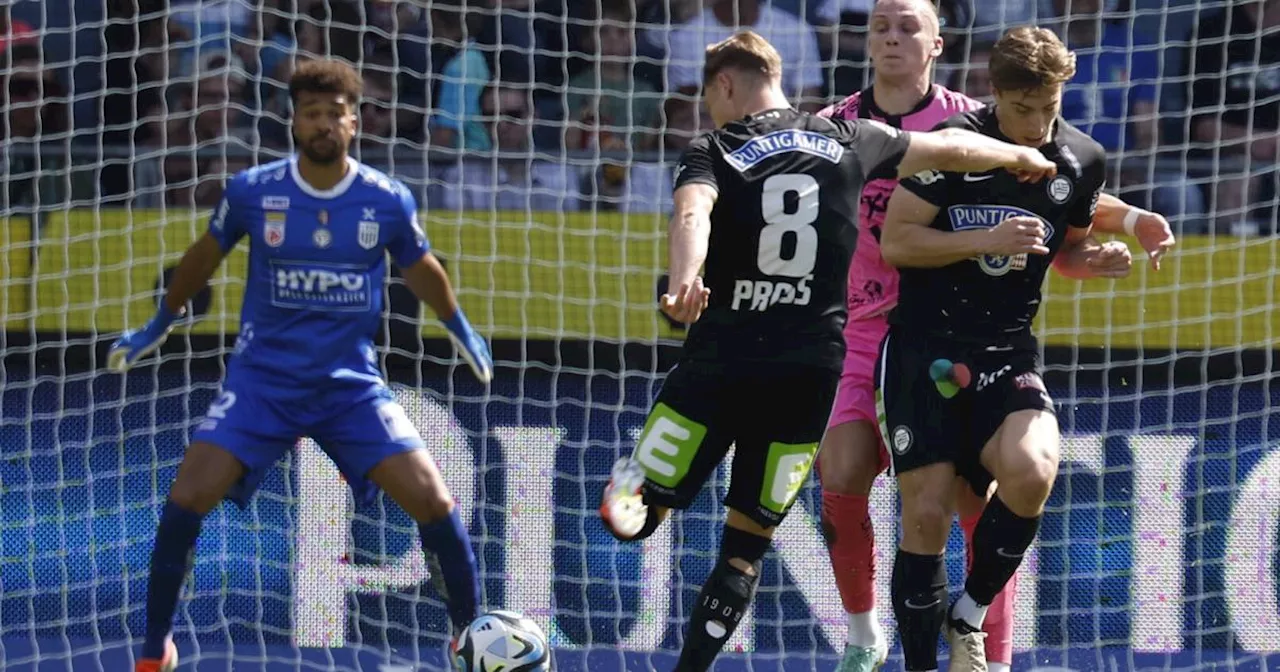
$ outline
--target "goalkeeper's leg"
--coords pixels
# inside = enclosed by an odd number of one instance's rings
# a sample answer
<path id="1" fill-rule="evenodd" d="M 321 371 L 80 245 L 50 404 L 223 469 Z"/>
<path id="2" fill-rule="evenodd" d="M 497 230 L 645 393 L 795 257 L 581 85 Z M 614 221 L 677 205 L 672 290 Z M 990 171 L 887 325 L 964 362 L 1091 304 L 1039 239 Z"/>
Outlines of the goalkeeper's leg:
<path id="1" fill-rule="evenodd" d="M 836 397 L 822 442 L 818 468 L 822 490 L 822 526 L 837 588 L 848 617 L 847 643 L 837 672 L 870 672 L 884 663 L 889 648 L 875 609 L 875 536 L 869 509 L 869 496 L 876 477 L 888 468 L 890 459 L 878 429 L 875 399 L 875 370 L 887 325 L 878 320 L 850 321 L 845 334 L 846 352 Z"/>
<path id="2" fill-rule="evenodd" d="M 171 640 L 172 623 L 181 588 L 192 566 L 194 548 L 200 531 L 203 518 L 245 474 L 245 466 L 233 454 L 210 443 L 197 441 L 189 445 L 161 514 L 151 561 L 146 608 L 146 635 L 141 658 L 137 665 L 138 672 L 170 671 L 177 665 L 177 653 Z"/>
<path id="3" fill-rule="evenodd" d="M 830 426 L 823 438 L 818 466 L 822 491 L 822 527 L 837 588 L 848 617 L 847 645 L 839 668 L 840 672 L 869 672 L 883 663 L 887 656 L 887 643 L 875 609 L 875 536 L 869 509 L 869 496 L 876 476 L 887 467 L 888 455 L 883 449 L 877 428 L 870 421 L 859 419 Z M 838 396 L 835 413 L 840 414 L 842 405 Z"/>
<path id="4" fill-rule="evenodd" d="M 1014 608 L 1017 583 L 1016 573 L 996 597 L 987 611 L 982 629 L 986 634 L 984 645 L 989 672 L 1010 672 L 1013 649 Z M 974 553 L 973 536 L 987 500 L 975 494 L 965 479 L 956 479 L 957 507 L 966 542 L 966 573 L 972 572 Z"/>

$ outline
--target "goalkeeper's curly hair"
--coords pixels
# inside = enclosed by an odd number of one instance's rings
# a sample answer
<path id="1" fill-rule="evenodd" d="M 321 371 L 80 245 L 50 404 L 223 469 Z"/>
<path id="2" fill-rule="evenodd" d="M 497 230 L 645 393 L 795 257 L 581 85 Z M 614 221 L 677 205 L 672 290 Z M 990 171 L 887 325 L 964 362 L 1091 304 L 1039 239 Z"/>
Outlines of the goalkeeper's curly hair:
<path id="1" fill-rule="evenodd" d="M 1054 32 L 1047 29 L 1030 26 L 1021 26 L 1008 31 L 992 46 L 988 68 L 992 88 L 998 91 L 1027 91 L 1062 85 L 1071 80 L 1076 73 L 1076 56 L 1065 45 Z"/>
<path id="2" fill-rule="evenodd" d="M 292 74 L 289 84 L 290 100 L 296 104 L 300 94 L 304 92 L 345 95 L 351 108 L 358 106 L 363 90 L 363 80 L 359 72 L 346 62 L 338 60 L 311 60 L 299 64 Z"/>

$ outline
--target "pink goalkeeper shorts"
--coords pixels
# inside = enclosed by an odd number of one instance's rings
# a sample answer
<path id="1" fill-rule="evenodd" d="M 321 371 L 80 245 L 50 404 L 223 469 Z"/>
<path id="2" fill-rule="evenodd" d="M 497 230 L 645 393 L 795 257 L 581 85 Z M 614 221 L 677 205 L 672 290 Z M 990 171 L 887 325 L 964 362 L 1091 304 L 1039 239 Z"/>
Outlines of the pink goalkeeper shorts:
<path id="1" fill-rule="evenodd" d="M 888 330 L 887 320 L 882 316 L 876 318 L 860 320 L 847 325 L 845 330 L 846 350 L 842 373 L 831 415 L 828 424 L 828 428 L 855 421 L 867 421 L 878 427 L 875 403 L 875 384 L 874 377 L 881 342 Z"/>

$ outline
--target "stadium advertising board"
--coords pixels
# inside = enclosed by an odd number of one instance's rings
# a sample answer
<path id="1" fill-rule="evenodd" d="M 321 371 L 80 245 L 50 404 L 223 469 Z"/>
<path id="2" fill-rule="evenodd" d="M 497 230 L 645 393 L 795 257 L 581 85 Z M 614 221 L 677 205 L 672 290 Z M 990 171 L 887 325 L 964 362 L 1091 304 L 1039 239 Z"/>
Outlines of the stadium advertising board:
<path id="1" fill-rule="evenodd" d="M 494 339 L 629 341 L 647 343 L 683 337 L 655 308 L 657 289 L 665 271 L 665 221 L 658 215 L 563 213 L 426 213 L 423 221 L 437 254 L 444 259 L 476 329 Z M 1237 239 L 1186 237 L 1159 273 L 1138 262 L 1133 276 L 1123 281 L 1075 282 L 1049 275 L 1045 305 L 1036 327 L 1047 345 L 1123 348 L 1274 348 L 1280 298 L 1280 240 L 1272 238 Z M 72 211 L 53 213 L 43 227 L 33 282 L 28 280 L 30 242 L 11 245 L 0 269 L 0 298 L 9 327 L 60 333 L 112 333 L 144 323 L 154 310 L 154 292 L 165 269 L 175 265 L 186 247 L 206 229 L 206 213 L 190 211 Z M 231 254 L 199 307 L 204 316 L 193 332 L 209 334 L 236 333 L 246 260 L 243 250 Z M 429 320 L 423 334 L 443 337 L 443 331 Z M 25 236 L 20 226 L 7 235 Z"/>
<path id="2" fill-rule="evenodd" d="M 1193 394 L 1156 390 L 1063 406 L 1064 466 L 1036 547 L 1022 575 L 1016 635 L 1021 664 L 1086 671 L 1142 668 L 1202 669 L 1206 661 L 1247 661 L 1280 650 L 1276 565 L 1280 469 L 1280 387 L 1257 385 L 1213 387 Z M 485 603 L 524 610 L 551 634 L 562 670 L 633 668 L 671 654 L 698 588 L 715 557 L 721 508 L 713 491 L 640 547 L 618 546 L 599 524 L 594 509 L 614 457 L 631 446 L 658 381 L 641 375 L 584 377 L 530 373 L 498 377 L 488 397 L 468 380 L 431 376 L 420 389 L 398 388 L 402 404 L 438 456 L 474 534 L 485 583 Z M 142 634 L 145 576 L 157 512 L 189 432 L 217 390 L 216 379 L 165 373 L 51 380 L 11 373 L 3 392 L 0 587 L 6 669 L 22 669 L 29 657 L 91 656 L 85 670 L 123 658 L 127 640 Z M 298 659 L 343 666 L 365 654 L 400 671 L 439 663 L 445 613 L 429 588 L 411 522 L 395 507 L 356 507 L 334 469 L 306 444 L 287 465 L 273 471 L 249 511 L 223 505 L 207 519 L 179 628 L 180 642 L 214 669 L 295 669 Z M 807 487 L 766 564 L 757 604 L 731 648 L 752 653 L 751 669 L 831 669 L 844 622 L 815 520 L 816 492 Z M 880 613 L 886 615 L 894 513 L 892 490 L 883 482 L 873 501 L 881 558 Z M 956 531 L 948 553 L 953 589 L 959 588 L 962 555 Z M 747 669 L 743 656 L 730 656 L 725 670 Z M 1076 390 L 1078 399 L 1102 398 L 1101 390 Z M 720 473 L 714 488 L 723 492 L 727 475 Z"/>

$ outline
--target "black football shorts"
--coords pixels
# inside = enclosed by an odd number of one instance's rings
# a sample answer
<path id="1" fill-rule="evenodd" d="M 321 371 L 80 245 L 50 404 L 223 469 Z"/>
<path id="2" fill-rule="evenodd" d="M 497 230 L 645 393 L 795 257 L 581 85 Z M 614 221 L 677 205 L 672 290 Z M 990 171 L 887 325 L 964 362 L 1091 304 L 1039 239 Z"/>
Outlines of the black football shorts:
<path id="1" fill-rule="evenodd" d="M 951 462 L 979 495 L 985 495 L 993 477 L 980 463 L 981 451 L 1009 414 L 1022 410 L 1055 410 L 1039 372 L 1039 358 L 1035 351 L 1007 346 L 981 346 L 948 339 L 907 333 L 901 328 L 892 326 L 882 343 L 876 371 L 876 405 L 881 434 L 890 454 L 896 474 L 942 462 Z"/>
<path id="2" fill-rule="evenodd" d="M 768 528 L 782 522 L 810 473 L 832 407 L 840 372 L 818 367 L 737 362 L 731 363 L 683 360 L 669 373 L 639 437 L 633 457 L 646 469 L 645 503 L 677 509 L 688 508 L 731 446 L 735 446 L 730 485 L 724 504 Z"/>

